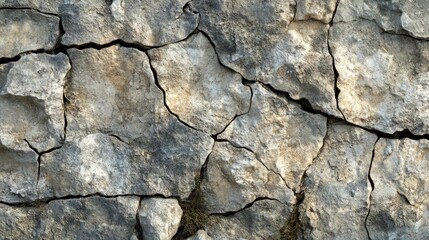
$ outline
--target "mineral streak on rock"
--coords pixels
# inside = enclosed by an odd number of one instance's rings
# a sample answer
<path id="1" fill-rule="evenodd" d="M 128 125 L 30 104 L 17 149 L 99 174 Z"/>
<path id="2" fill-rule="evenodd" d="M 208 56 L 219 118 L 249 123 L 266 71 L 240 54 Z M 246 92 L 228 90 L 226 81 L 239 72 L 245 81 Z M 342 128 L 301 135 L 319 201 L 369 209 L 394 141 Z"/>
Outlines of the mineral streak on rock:
<path id="1" fill-rule="evenodd" d="M 56 16 L 43 14 L 34 10 L 26 9 L 0 9 L 0 58 L 12 58 L 24 52 L 43 49 L 48 50 L 54 48 L 60 35 L 59 24 L 60 19 Z"/>

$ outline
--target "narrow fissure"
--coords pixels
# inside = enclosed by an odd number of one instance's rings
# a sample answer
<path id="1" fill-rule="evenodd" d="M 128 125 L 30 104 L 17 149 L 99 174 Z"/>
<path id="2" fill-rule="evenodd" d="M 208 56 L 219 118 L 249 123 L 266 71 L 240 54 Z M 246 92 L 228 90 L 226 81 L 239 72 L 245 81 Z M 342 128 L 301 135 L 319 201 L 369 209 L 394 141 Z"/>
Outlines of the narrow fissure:
<path id="1" fill-rule="evenodd" d="M 139 213 L 141 209 L 142 198 L 140 198 L 138 207 L 136 215 L 136 224 L 135 228 L 137 236 L 137 237 L 139 240 L 143 240 L 142 227 L 140 223 Z"/>
<path id="2" fill-rule="evenodd" d="M 371 189 L 368 200 L 368 210 L 367 214 L 365 218 L 365 222 L 364 223 L 368 238 L 369 239 L 371 240 L 371 238 L 367 223 L 368 218 L 370 214 L 371 206 L 371 202 L 372 192 L 373 192 L 375 188 L 373 179 L 371 177 L 371 172 L 375 154 L 375 151 L 377 143 L 380 139 L 380 137 L 378 137 L 374 144 L 371 160 L 367 176 L 369 183 L 370 181 Z"/>

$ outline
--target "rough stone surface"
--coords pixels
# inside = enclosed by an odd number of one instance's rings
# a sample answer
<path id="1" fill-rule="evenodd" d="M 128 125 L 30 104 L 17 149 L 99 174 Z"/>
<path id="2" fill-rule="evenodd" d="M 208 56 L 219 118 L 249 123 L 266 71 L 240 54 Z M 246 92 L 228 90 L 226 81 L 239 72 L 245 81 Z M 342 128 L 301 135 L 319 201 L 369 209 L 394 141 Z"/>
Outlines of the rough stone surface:
<path id="1" fill-rule="evenodd" d="M 102 50 L 73 50 L 69 52 L 73 66 L 66 88 L 67 110 L 67 141 L 61 149 L 43 155 L 41 160 L 40 191 L 41 196 L 46 197 L 99 193 L 110 195 L 135 194 L 144 195 L 162 194 L 166 196 L 177 196 L 184 198 L 188 196 L 194 187 L 194 179 L 212 148 L 213 140 L 209 135 L 189 128 L 182 124 L 165 109 L 161 90 L 156 87 L 147 56 L 143 53 L 135 49 L 113 46 Z"/>
<path id="2" fill-rule="evenodd" d="M 296 2 L 296 7 L 295 20 L 305 20 L 312 19 L 320 21 L 324 23 L 328 23 L 332 21 L 334 11 L 335 11 L 337 0 L 301 0 Z"/>
<path id="3" fill-rule="evenodd" d="M 209 156 L 206 176 L 203 180 L 201 185 L 206 208 L 210 212 L 218 213 L 238 211 L 258 198 L 267 197 L 278 200 L 282 202 L 292 204 L 295 200 L 293 191 L 288 189 L 283 180 L 279 175 L 274 172 L 269 170 L 260 162 L 256 158 L 255 154 L 243 148 L 237 148 L 226 142 L 215 143 L 213 150 Z"/>
<path id="4" fill-rule="evenodd" d="M 370 176 L 374 183 L 374 190 L 371 195 L 371 204 L 367 224 L 369 234 L 372 239 L 425 239 L 429 238 L 429 181 L 427 175 L 429 168 L 429 140 L 421 140 L 417 141 L 408 139 L 396 140 L 380 139 L 376 145 L 374 158 Z"/>
<path id="5" fill-rule="evenodd" d="M 220 65 L 216 54 L 208 39 L 199 33 L 180 43 L 170 45 L 149 51 L 149 55 L 157 75 L 160 86 L 164 89 L 166 96 L 166 102 L 169 107 L 179 118 L 193 127 L 209 133 L 213 135 L 222 131 L 233 119 L 237 115 L 243 114 L 248 111 L 250 103 L 251 94 L 250 89 L 242 84 L 240 75 Z"/>
<path id="6" fill-rule="evenodd" d="M 22 53 L 27 51 L 43 49 L 48 50 L 54 48 L 60 35 L 59 24 L 60 19 L 56 16 L 48 15 L 29 9 L 0 9 L 0 37 L 0 58 L 9 58 L 14 57 Z"/>
<path id="7" fill-rule="evenodd" d="M 201 17 L 199 29 L 207 33 L 214 43 L 220 60 L 225 65 L 240 73 L 248 80 L 256 80 L 270 84 L 276 89 L 288 92 L 295 99 L 307 98 L 315 109 L 322 110 L 330 114 L 342 117 L 336 106 L 334 89 L 335 81 L 331 55 L 329 55 L 327 43 L 328 24 L 314 21 L 301 21 L 291 22 L 294 14 L 295 1 L 281 1 L 277 0 L 261 1 L 255 0 L 226 2 L 219 0 L 210 1 L 196 0 L 191 2 L 192 8 L 200 13 Z"/>
<path id="8" fill-rule="evenodd" d="M 303 189 L 305 196 L 303 203 L 300 206 L 300 221 L 302 225 L 304 239 L 366 239 L 368 238 L 365 226 L 365 220 L 367 215 L 369 204 L 369 198 L 371 190 L 371 185 L 368 177 L 368 173 L 372 158 L 372 153 L 377 136 L 369 133 L 359 128 L 349 126 L 342 123 L 330 123 L 323 148 L 311 167 L 306 171 L 306 175 L 303 185 Z"/>
<path id="9" fill-rule="evenodd" d="M 206 231 L 214 240 L 229 239 L 279 239 L 282 227 L 287 223 L 291 210 L 291 206 L 279 202 L 274 200 L 262 200 L 260 201 L 256 201 L 251 207 L 229 216 L 212 216 L 207 223 Z"/>
<path id="10" fill-rule="evenodd" d="M 131 239 L 135 231 L 135 227 L 137 223 L 136 217 L 139 201 L 138 197 L 122 197 L 112 198 L 91 197 L 87 198 L 63 200 L 54 200 L 45 205 L 30 207 L 12 207 L 0 204 L 0 232 L 3 239 Z"/>
<path id="11" fill-rule="evenodd" d="M 64 2 L 59 9 L 59 14 L 62 18 L 65 34 L 62 39 L 62 43 L 66 45 L 72 45 L 90 43 L 106 44 L 117 39 L 121 39 L 127 42 L 140 44 L 146 46 L 159 46 L 178 41 L 184 39 L 197 28 L 198 15 L 189 11 L 185 6 L 188 0 L 182 0 L 174 1 L 170 0 L 150 1 L 132 1 L 114 0 L 112 1 L 82 1 L 71 3 Z"/>
<path id="12" fill-rule="evenodd" d="M 186 239 L 189 240 L 212 240 L 212 238 L 208 235 L 206 231 L 202 230 L 198 230 L 196 234 Z"/>
<path id="13" fill-rule="evenodd" d="M 304 112 L 299 106 L 280 97 L 269 91 L 259 84 L 252 84 L 253 93 L 252 104 L 249 114 L 237 117 L 225 130 L 218 138 L 230 140 L 234 145 L 247 148 L 252 150 L 260 161 L 269 169 L 281 175 L 291 189 L 296 189 L 305 170 L 312 162 L 321 148 L 326 131 L 327 120 L 323 116 Z"/>
<path id="14" fill-rule="evenodd" d="M 141 202 L 141 206 L 138 214 L 139 216 L 139 222 L 142 227 L 142 235 L 144 239 L 151 240 L 170 240 L 175 234 L 177 232 L 182 215 L 183 212 L 176 199 L 150 198 L 148 199 L 143 199 Z"/>
<path id="15" fill-rule="evenodd" d="M 42 12 L 53 14 L 58 14 L 59 6 L 65 1 L 63 0 L 0 0 L 0 8 L 8 8 L 15 9 L 13 8 L 20 9 L 27 8 L 35 10 Z"/>
<path id="16" fill-rule="evenodd" d="M 373 22 L 364 20 L 347 23 L 339 23 L 334 25 L 331 30 L 329 39 L 339 76 L 338 82 L 339 94 L 339 106 L 348 121 L 358 125 L 376 129 L 384 132 L 391 133 L 405 129 L 409 129 L 413 134 L 429 134 L 429 120 L 428 116 L 429 100 L 429 42 L 416 40 L 409 37 L 387 34 L 383 34 L 377 25 Z"/>
<path id="17" fill-rule="evenodd" d="M 375 21 L 384 31 L 392 32 L 402 34 L 406 34 L 418 38 L 425 39 L 429 39 L 429 29 L 427 24 L 429 23 L 429 15 L 427 14 L 428 2 L 425 0 L 400 1 L 396 0 L 385 0 L 381 1 L 377 0 L 341 0 L 338 7 L 335 18 L 335 22 L 350 22 L 361 18 Z"/>
<path id="18" fill-rule="evenodd" d="M 39 54 L 32 54 L 24 56 L 16 62 L 3 65 L 0 65 L 0 107 L 1 111 L 0 118 L 0 141 L 3 146 L 15 149 L 23 149 L 28 150 L 27 141 L 40 152 L 45 151 L 60 146 L 64 139 L 64 128 L 65 122 L 63 104 L 63 87 L 66 75 L 71 67 L 68 59 L 66 55 L 61 53 L 57 55 Z"/>

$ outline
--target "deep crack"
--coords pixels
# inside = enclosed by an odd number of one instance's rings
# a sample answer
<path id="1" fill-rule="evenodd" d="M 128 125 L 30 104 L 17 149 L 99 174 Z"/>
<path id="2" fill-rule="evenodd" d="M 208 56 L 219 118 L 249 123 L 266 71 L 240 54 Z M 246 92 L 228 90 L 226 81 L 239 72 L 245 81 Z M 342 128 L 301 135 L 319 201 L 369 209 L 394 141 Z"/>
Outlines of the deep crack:
<path id="1" fill-rule="evenodd" d="M 371 202 L 372 192 L 373 192 L 375 188 L 373 179 L 371 177 L 371 172 L 375 154 L 375 151 L 377 143 L 380 139 L 380 137 L 378 137 L 374 144 L 371 160 L 367 176 L 369 183 L 370 181 L 371 189 L 368 200 L 368 210 L 367 214 L 365 218 L 365 222 L 364 223 L 368 238 L 369 239 L 371 240 L 370 234 L 367 223 L 368 218 L 370 214 L 371 206 Z"/>

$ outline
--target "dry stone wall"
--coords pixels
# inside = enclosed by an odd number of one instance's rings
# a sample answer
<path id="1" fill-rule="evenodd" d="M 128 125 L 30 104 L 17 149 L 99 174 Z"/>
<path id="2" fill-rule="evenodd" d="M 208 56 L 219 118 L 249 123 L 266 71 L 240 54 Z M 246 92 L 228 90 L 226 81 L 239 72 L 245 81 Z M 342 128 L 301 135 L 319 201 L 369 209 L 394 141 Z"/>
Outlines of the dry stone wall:
<path id="1" fill-rule="evenodd" d="M 425 0 L 162 0 L 155 1 L 140 0 L 0 0 L 0 239 L 117 239 L 148 240 L 191 239 L 198 240 L 221 239 L 429 239 L 429 2 Z"/>

